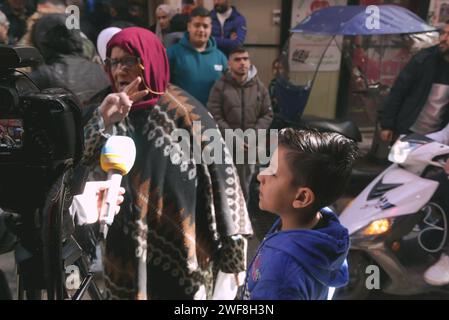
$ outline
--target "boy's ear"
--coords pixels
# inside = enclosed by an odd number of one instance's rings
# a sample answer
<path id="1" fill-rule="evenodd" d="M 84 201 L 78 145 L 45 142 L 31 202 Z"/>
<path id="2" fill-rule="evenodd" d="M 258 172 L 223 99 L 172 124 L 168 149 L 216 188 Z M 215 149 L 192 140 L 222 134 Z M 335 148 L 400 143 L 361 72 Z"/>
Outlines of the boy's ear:
<path id="1" fill-rule="evenodd" d="M 302 187 L 298 189 L 297 193 L 293 202 L 293 207 L 296 209 L 305 208 L 312 205 L 315 201 L 315 195 L 313 191 L 309 188 L 305 187 Z"/>

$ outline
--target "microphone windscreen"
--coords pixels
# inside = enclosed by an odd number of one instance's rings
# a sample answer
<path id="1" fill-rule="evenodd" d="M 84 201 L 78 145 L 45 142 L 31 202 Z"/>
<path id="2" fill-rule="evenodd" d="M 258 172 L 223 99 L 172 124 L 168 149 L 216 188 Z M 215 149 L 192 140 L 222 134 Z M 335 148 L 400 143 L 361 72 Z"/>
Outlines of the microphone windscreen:
<path id="1" fill-rule="evenodd" d="M 126 175 L 131 169 L 134 163 L 136 155 L 136 148 L 133 140 L 126 136 L 113 136 L 108 139 L 103 147 L 101 152 L 101 156 L 100 160 L 102 169 L 107 172 L 113 170 L 119 171 L 122 175 Z"/>

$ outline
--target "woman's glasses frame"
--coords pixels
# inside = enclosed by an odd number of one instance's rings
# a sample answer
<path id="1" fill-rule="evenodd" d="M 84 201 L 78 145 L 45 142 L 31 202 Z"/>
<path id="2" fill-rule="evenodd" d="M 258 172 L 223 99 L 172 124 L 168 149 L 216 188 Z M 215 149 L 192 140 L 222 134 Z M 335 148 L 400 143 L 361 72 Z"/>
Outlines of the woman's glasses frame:
<path id="1" fill-rule="evenodd" d="M 105 65 L 108 70 L 112 71 L 118 68 L 119 65 L 127 69 L 131 69 L 136 66 L 141 65 L 142 65 L 140 57 L 132 56 L 127 56 L 120 59 L 114 59 L 108 58 L 104 60 Z"/>

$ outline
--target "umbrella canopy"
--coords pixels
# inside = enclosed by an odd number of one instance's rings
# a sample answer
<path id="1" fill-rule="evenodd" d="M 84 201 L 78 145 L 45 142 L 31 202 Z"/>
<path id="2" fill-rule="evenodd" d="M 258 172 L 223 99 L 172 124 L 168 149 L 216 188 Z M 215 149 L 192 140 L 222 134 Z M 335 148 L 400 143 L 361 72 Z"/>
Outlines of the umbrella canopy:
<path id="1" fill-rule="evenodd" d="M 375 26 L 367 24 L 367 20 L 372 21 L 373 12 L 369 10 L 367 6 L 350 5 L 348 6 L 331 6 L 314 12 L 290 31 L 294 33 L 302 33 L 322 35 L 374 35 L 403 34 L 418 33 L 436 31 L 437 29 L 427 24 L 415 14 L 405 8 L 394 5 L 379 5 L 374 7 L 380 8 L 378 16 L 379 20 L 378 28 Z"/>

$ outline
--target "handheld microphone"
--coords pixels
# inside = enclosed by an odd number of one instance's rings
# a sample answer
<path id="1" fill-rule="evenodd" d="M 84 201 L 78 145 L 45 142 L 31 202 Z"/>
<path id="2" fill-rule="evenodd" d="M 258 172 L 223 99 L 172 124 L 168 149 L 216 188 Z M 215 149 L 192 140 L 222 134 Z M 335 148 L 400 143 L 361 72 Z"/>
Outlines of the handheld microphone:
<path id="1" fill-rule="evenodd" d="M 136 155 L 136 148 L 134 142 L 131 138 L 124 136 L 111 136 L 106 142 L 101 152 L 101 156 L 100 160 L 102 169 L 108 173 L 109 188 L 105 192 L 101 208 L 100 219 L 100 233 L 102 233 L 104 238 L 106 238 L 108 227 L 108 225 L 111 225 L 114 219 L 122 176 L 126 175 L 131 169 L 134 163 Z"/>

